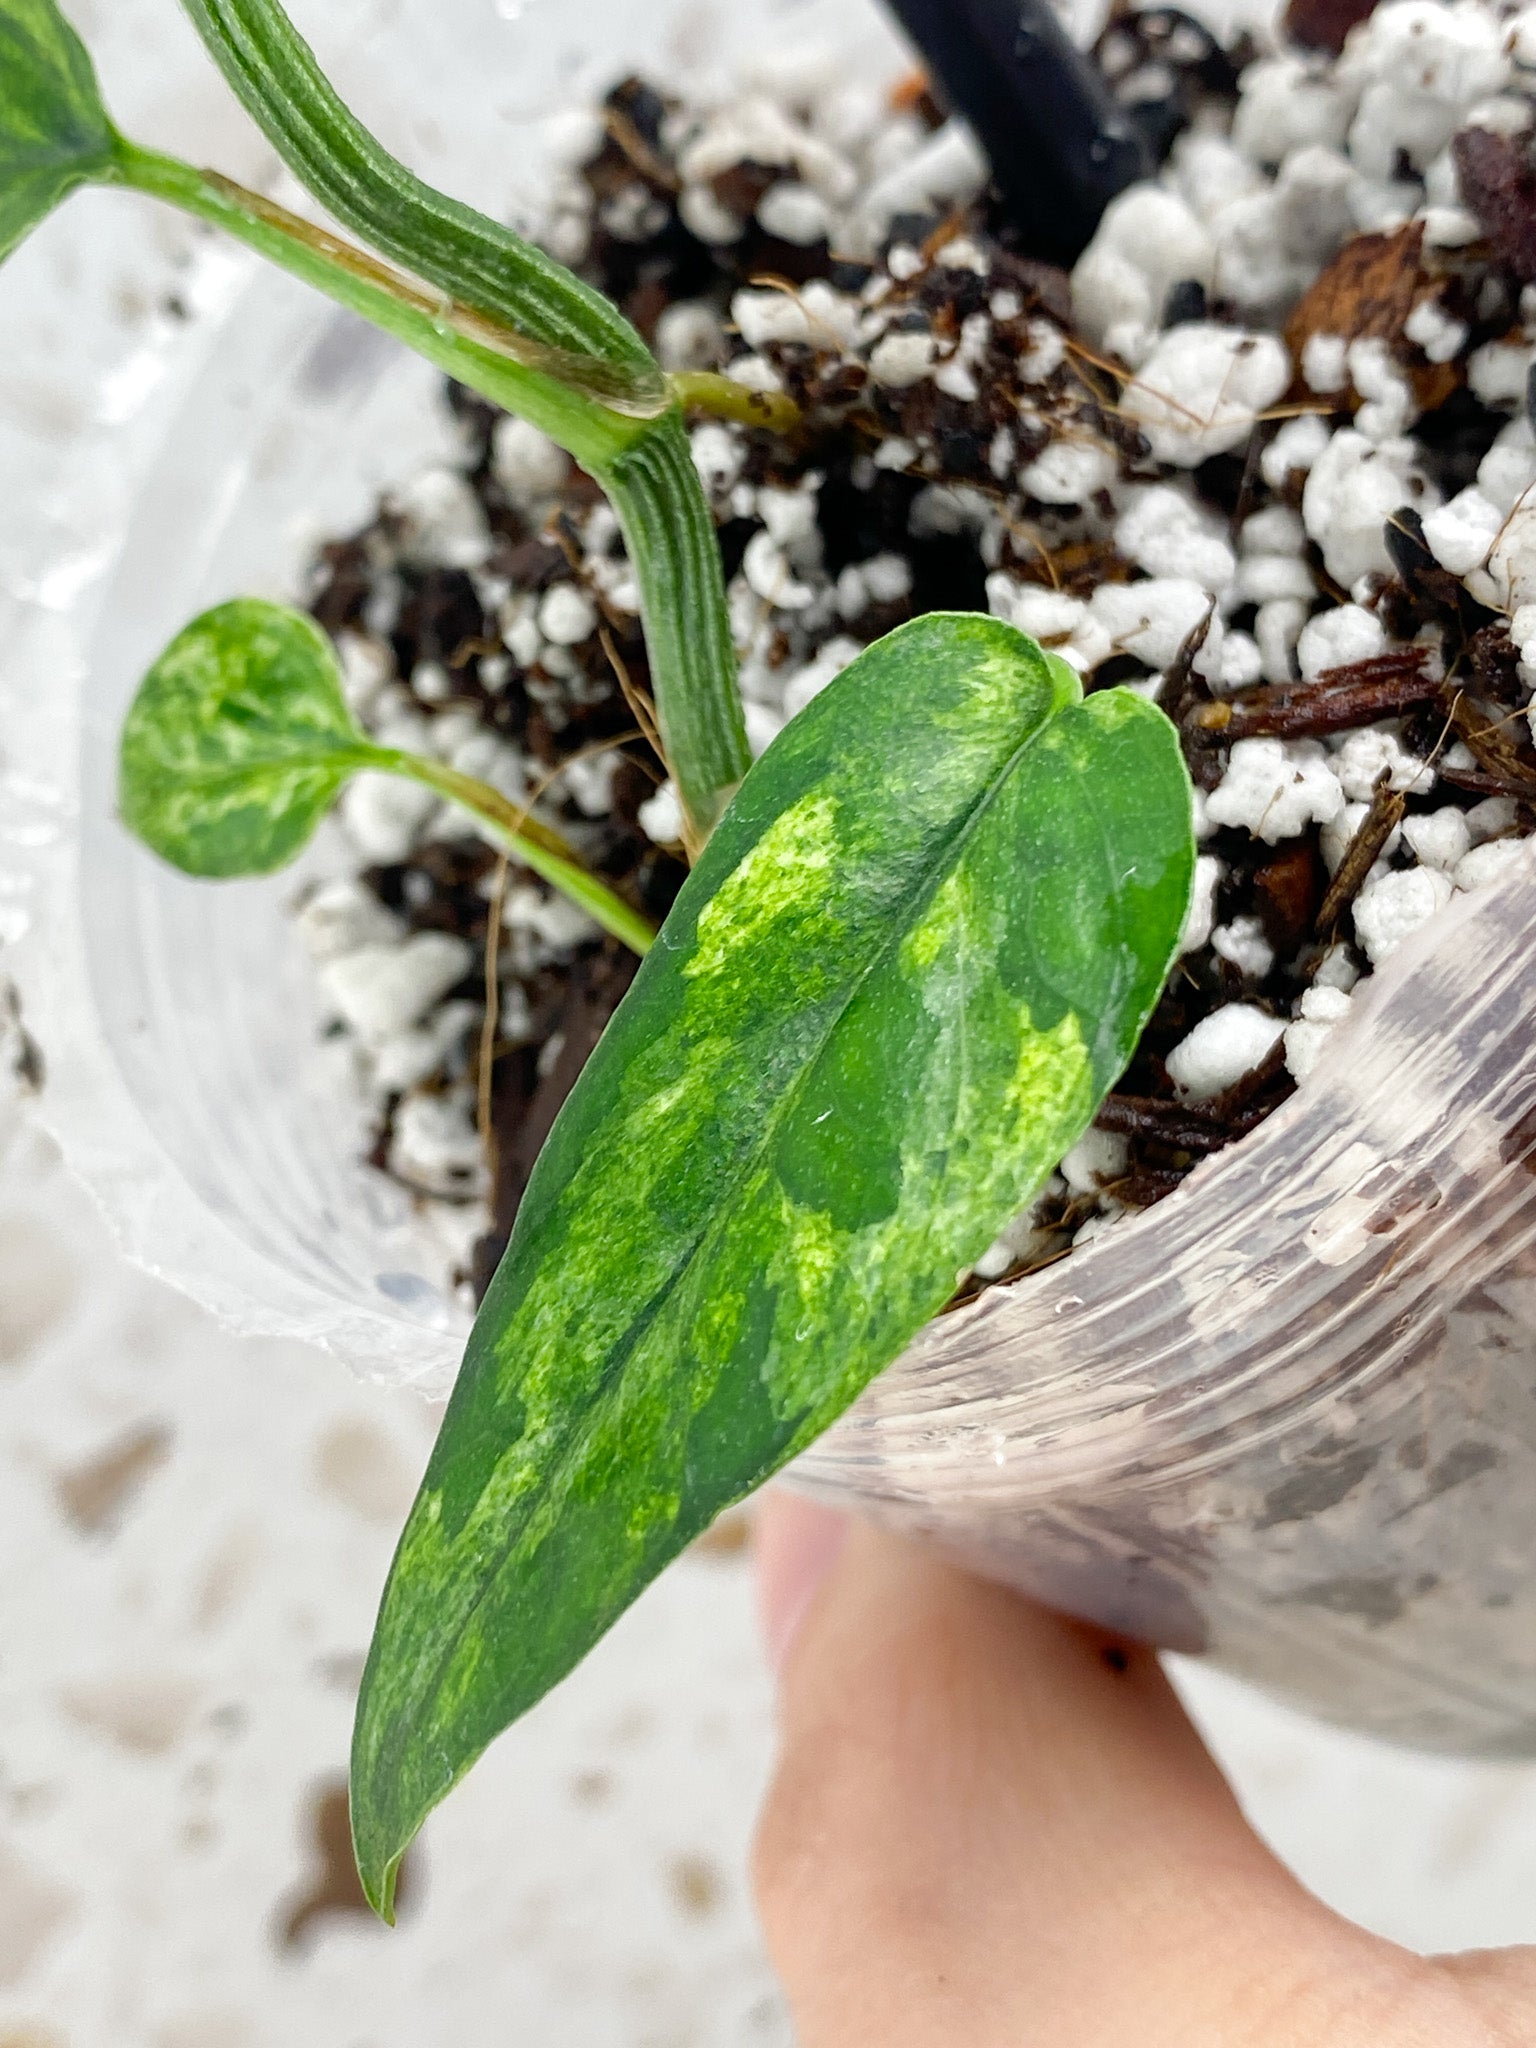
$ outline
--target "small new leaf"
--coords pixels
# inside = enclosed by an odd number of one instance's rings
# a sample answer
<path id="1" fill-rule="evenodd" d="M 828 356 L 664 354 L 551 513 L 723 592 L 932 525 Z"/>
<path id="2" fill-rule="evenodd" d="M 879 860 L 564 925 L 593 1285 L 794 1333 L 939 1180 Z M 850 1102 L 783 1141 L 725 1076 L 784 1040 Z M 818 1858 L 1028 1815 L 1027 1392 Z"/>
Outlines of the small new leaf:
<path id="1" fill-rule="evenodd" d="M 321 628 L 302 614 L 259 600 L 242 598 L 205 613 L 182 632 L 150 670 L 128 715 L 120 751 L 120 810 L 125 823 L 159 855 L 190 874 L 227 878 L 267 873 L 286 865 L 302 850 L 348 777 L 370 759 L 371 748 L 347 711 L 335 652 Z"/>
<path id="2" fill-rule="evenodd" d="M 976 614 L 925 617 L 868 651 L 790 725 L 746 778 L 548 1140 L 481 1316 L 388 1585 L 362 1690 L 353 1759 L 353 1818 L 367 1893 L 387 1914 L 394 1868 L 421 1823 L 491 1740 L 573 1666 L 657 1572 L 713 1519 L 811 1442 L 944 1304 L 962 1275 L 1077 1140 L 1130 1056 L 1177 949 L 1194 867 L 1190 790 L 1173 727 L 1140 697 L 1113 689 L 1084 701 L 1074 672 L 1009 627 Z"/>
<path id="3" fill-rule="evenodd" d="M 0 0 L 0 262 L 77 186 L 110 170 L 117 141 L 101 100 L 90 58 L 76 33 L 51 0 Z"/>
<path id="4" fill-rule="evenodd" d="M 601 928 L 643 954 L 656 934 L 643 914 L 584 866 L 562 836 L 498 790 L 429 757 L 378 746 L 356 726 L 346 706 L 339 663 L 330 641 L 310 617 L 265 601 L 244 599 L 213 609 L 184 630 L 150 670 L 129 712 L 120 747 L 119 802 L 123 821 L 153 850 L 186 873 L 223 879 L 272 872 L 297 857 L 351 775 L 362 768 L 413 780 L 468 811 L 512 854 L 582 908 Z"/>

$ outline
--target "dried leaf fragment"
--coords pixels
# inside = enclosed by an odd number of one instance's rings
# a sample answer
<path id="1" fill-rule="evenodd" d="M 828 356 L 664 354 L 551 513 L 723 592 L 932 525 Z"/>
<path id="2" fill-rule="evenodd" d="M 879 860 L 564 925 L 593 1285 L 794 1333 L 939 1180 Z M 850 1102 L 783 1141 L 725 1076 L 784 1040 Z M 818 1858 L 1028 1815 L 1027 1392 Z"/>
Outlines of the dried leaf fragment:
<path id="1" fill-rule="evenodd" d="M 1359 234 L 1348 240 L 1299 301 L 1286 326 L 1284 339 L 1298 365 L 1306 345 L 1315 336 L 1342 337 L 1351 343 L 1372 338 L 1386 342 L 1411 385 L 1416 404 L 1424 411 L 1435 410 L 1457 387 L 1463 374 L 1455 363 L 1433 363 L 1405 336 L 1405 325 L 1419 303 L 1442 296 L 1446 283 L 1423 263 L 1423 222 L 1410 222 L 1391 232 Z M 1338 396 L 1339 404 L 1354 412 L 1363 401 L 1352 381 Z"/>

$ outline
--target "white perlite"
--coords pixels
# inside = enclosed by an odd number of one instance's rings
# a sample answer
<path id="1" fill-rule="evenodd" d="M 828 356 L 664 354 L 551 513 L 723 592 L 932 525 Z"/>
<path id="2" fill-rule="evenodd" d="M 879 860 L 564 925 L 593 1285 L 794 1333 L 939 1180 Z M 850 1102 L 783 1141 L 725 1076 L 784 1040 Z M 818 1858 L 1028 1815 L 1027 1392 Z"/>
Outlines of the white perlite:
<path id="1" fill-rule="evenodd" d="M 429 1080 L 462 1045 L 483 1016 L 479 1004 L 460 999 L 444 1003 L 421 1024 L 378 1041 L 372 1049 L 372 1075 L 375 1087 L 386 1092 L 406 1092 Z M 511 1026 L 516 1023 L 510 1002 L 502 1019 L 502 1036 L 511 1037 Z"/>
<path id="2" fill-rule="evenodd" d="M 545 639 L 556 646 L 576 646 L 590 638 L 597 628 L 598 620 L 597 608 L 590 597 L 574 583 L 562 582 L 555 585 L 547 592 L 539 608 L 538 626 Z"/>
<path id="3" fill-rule="evenodd" d="M 1223 780 L 1207 798 L 1207 815 L 1215 824 L 1242 827 L 1271 845 L 1299 834 L 1310 824 L 1326 825 L 1344 809 L 1345 794 L 1319 743 L 1312 741 L 1288 742 L 1272 738 L 1257 738 L 1235 742 Z"/>
<path id="4" fill-rule="evenodd" d="M 1215 1098 L 1265 1061 L 1286 1029 L 1284 1023 L 1253 1005 L 1233 1002 L 1208 1014 L 1167 1056 L 1167 1071 L 1184 1099 L 1199 1101 Z"/>
<path id="5" fill-rule="evenodd" d="M 830 215 L 824 199 L 808 185 L 785 181 L 771 187 L 758 204 L 757 220 L 769 233 L 793 244 L 805 246 L 823 240 L 829 231 Z"/>
<path id="6" fill-rule="evenodd" d="M 368 945 L 330 960 L 320 971 L 320 986 L 335 1012 L 364 1041 L 377 1042 L 414 1026 L 474 967 L 474 950 L 463 940 L 441 932 L 421 932 L 399 945 Z"/>
<path id="7" fill-rule="evenodd" d="M 1402 834 L 1418 861 L 1423 865 L 1453 874 L 1460 862 L 1471 849 L 1472 841 L 1466 814 L 1454 806 L 1447 806 L 1437 811 L 1404 819 Z"/>
<path id="8" fill-rule="evenodd" d="M 1128 501 L 1115 526 L 1114 537 L 1118 552 L 1153 577 L 1188 577 L 1210 594 L 1224 591 L 1236 574 L 1236 561 L 1230 544 L 1214 514 L 1171 485 L 1153 485 L 1127 494 Z"/>
<path id="9" fill-rule="evenodd" d="M 339 808 L 346 831 L 366 862 L 386 864 L 402 861 L 415 845 L 428 819 L 440 809 L 440 800 L 428 789 L 399 777 L 367 771 L 354 777 L 344 793 Z"/>
<path id="10" fill-rule="evenodd" d="M 1280 399 L 1292 377 L 1289 355 L 1277 337 L 1212 325 L 1195 324 L 1171 330 L 1157 341 L 1122 396 L 1122 412 L 1140 424 L 1157 460 L 1190 468 L 1246 441 L 1261 414 Z"/>
<path id="11" fill-rule="evenodd" d="M 1285 1030 L 1285 1058 L 1288 1069 L 1298 1083 L 1305 1080 L 1315 1068 L 1331 1033 L 1350 1013 L 1352 998 L 1351 991 L 1324 984 L 1309 988 L 1300 999 L 1298 1019 Z"/>
<path id="12" fill-rule="evenodd" d="M 1527 842 L 1515 839 L 1498 839 L 1473 847 L 1457 864 L 1453 877 L 1456 890 L 1466 893 L 1489 886 L 1498 881 L 1515 868 L 1529 865 L 1529 850 Z"/>
<path id="13" fill-rule="evenodd" d="M 492 437 L 492 469 L 496 479 L 512 498 L 525 504 L 553 497 L 563 486 L 571 473 L 570 457 L 544 434 L 523 419 L 509 416 L 498 421 Z"/>
<path id="14" fill-rule="evenodd" d="M 1181 956 L 1202 949 L 1210 940 L 1214 923 L 1216 893 L 1225 872 L 1223 864 L 1215 855 L 1202 854 L 1197 857 L 1189 907 L 1181 937 L 1179 951 Z"/>
<path id="15" fill-rule="evenodd" d="M 1309 337 L 1302 352 L 1301 365 L 1302 374 L 1310 389 L 1320 394 L 1340 393 L 1348 383 L 1347 345 L 1344 336 L 1318 333 Z"/>
<path id="16" fill-rule="evenodd" d="M 473 1094 L 466 1089 L 443 1095 L 415 1094 L 407 1097 L 397 1111 L 390 1157 L 392 1170 L 407 1184 L 440 1197 L 463 1195 L 480 1190 L 485 1178 L 484 1154 L 475 1119 Z"/>
<path id="17" fill-rule="evenodd" d="M 1504 514 L 1474 486 L 1469 486 L 1441 507 L 1430 512 L 1423 520 L 1426 541 L 1439 563 L 1455 575 L 1465 576 L 1483 565 L 1502 527 Z"/>
<path id="18" fill-rule="evenodd" d="M 559 953 L 597 937 L 600 929 L 584 909 L 567 897 L 544 889 L 536 884 L 524 883 L 509 889 L 504 908 L 503 923 L 508 931 L 532 934 L 551 953 Z"/>
<path id="19" fill-rule="evenodd" d="M 491 537 L 484 511 L 469 482 L 456 470 L 437 466 L 422 472 L 398 492 L 396 503 L 405 529 L 405 550 L 409 558 L 427 567 L 478 568 L 490 553 Z"/>
<path id="20" fill-rule="evenodd" d="M 1265 979 L 1275 966 L 1274 949 L 1265 935 L 1262 920 L 1256 915 L 1245 914 L 1236 917 L 1228 924 L 1214 930 L 1211 936 L 1212 951 L 1237 968 L 1247 978 L 1257 981 Z"/>
<path id="21" fill-rule="evenodd" d="M 712 308 L 704 304 L 684 302 L 667 308 L 658 319 L 656 334 L 656 352 L 662 367 L 670 372 L 682 372 L 714 368 L 726 354 L 726 338 L 721 321 Z"/>
<path id="22" fill-rule="evenodd" d="M 1376 656 L 1385 650 L 1388 638 L 1378 617 L 1357 605 L 1349 604 L 1321 612 L 1304 627 L 1297 641 L 1297 658 L 1302 678 L 1312 681 L 1327 670 Z"/>
<path id="23" fill-rule="evenodd" d="M 691 444 L 694 464 L 707 490 L 716 495 L 725 493 L 738 481 L 745 461 L 745 447 L 741 437 L 728 426 L 707 421 L 693 430 Z"/>
<path id="24" fill-rule="evenodd" d="M 903 389 L 912 386 L 929 373 L 936 356 L 936 344 L 933 336 L 926 332 L 899 332 L 888 335 L 878 343 L 870 358 L 870 370 L 877 383 L 893 389 Z"/>
<path id="25" fill-rule="evenodd" d="M 1401 506 L 1425 500 L 1427 489 L 1415 471 L 1410 444 L 1398 441 L 1379 446 L 1351 427 L 1336 431 L 1312 463 L 1303 494 L 1302 512 L 1308 535 L 1320 546 L 1329 575 L 1347 589 L 1372 570 L 1389 575 L 1393 567 L 1384 536 L 1386 522 Z"/>
<path id="26" fill-rule="evenodd" d="M 1421 348 L 1430 362 L 1439 363 L 1451 361 L 1459 354 L 1467 339 L 1469 331 L 1465 323 L 1452 317 L 1432 299 L 1425 298 L 1415 306 L 1405 322 L 1404 331 L 1407 338 Z"/>
<path id="27" fill-rule="evenodd" d="M 1453 890 L 1451 879 L 1433 868 L 1421 867 L 1403 870 L 1375 871 L 1366 881 L 1354 904 L 1354 923 L 1357 936 L 1373 965 L 1380 965 L 1393 954 L 1408 936 L 1449 903 Z"/>
<path id="28" fill-rule="evenodd" d="M 1061 1162 L 1059 1171 L 1070 1192 L 1077 1194 L 1093 1193 L 1117 1179 L 1125 1172 L 1128 1162 L 1128 1147 L 1125 1139 L 1115 1134 L 1091 1128 Z"/>
<path id="29" fill-rule="evenodd" d="M 323 884 L 307 896 L 297 914 L 298 930 L 313 960 L 319 965 L 365 947 L 398 944 L 404 937 L 403 925 L 361 881 L 347 878 Z"/>
<path id="30" fill-rule="evenodd" d="M 731 302 L 732 318 L 743 340 L 749 348 L 756 350 L 773 343 L 805 343 L 810 337 L 810 322 L 805 308 L 793 295 L 775 290 L 740 290 Z"/>
<path id="31" fill-rule="evenodd" d="M 1353 802 L 1367 802 L 1384 776 L 1390 789 L 1424 795 L 1435 785 L 1435 772 L 1424 761 L 1404 748 L 1398 735 L 1388 727 L 1374 725 L 1346 734 L 1335 744 L 1331 763 L 1347 799 Z"/>
<path id="32" fill-rule="evenodd" d="M 655 844 L 669 846 L 681 842 L 683 835 L 683 818 L 680 800 L 674 784 L 669 780 L 661 785 L 656 794 L 639 807 L 638 816 L 641 827 Z"/>
<path id="33" fill-rule="evenodd" d="M 1021 473 L 1020 484 L 1029 495 L 1051 505 L 1071 505 L 1084 503 L 1118 477 L 1118 459 L 1112 450 L 1089 443 L 1057 439 Z"/>
<path id="34" fill-rule="evenodd" d="M 1089 338 L 1135 365 L 1151 346 L 1170 287 L 1186 279 L 1209 285 L 1216 255 L 1209 231 L 1180 196 L 1153 183 L 1133 186 L 1109 204 L 1092 243 L 1073 274 L 1075 316 Z"/>
<path id="35" fill-rule="evenodd" d="M 1095 591 L 1091 604 L 1092 615 L 1108 636 L 1110 650 L 1130 652 L 1154 668 L 1164 668 L 1174 660 L 1187 638 L 1208 618 L 1212 601 L 1202 585 L 1186 577 L 1169 577 L 1124 584 L 1104 583 Z M 1206 640 L 1194 663 L 1201 674 L 1218 663 L 1223 631 L 1218 619 L 1211 618 Z"/>

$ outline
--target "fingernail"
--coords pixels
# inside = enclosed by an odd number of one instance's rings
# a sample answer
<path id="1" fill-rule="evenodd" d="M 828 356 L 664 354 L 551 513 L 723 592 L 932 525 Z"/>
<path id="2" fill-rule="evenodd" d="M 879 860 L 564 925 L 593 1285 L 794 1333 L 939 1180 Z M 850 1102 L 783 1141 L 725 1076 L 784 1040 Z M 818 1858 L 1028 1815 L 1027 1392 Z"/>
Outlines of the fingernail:
<path id="1" fill-rule="evenodd" d="M 840 1554 L 848 1533 L 847 1516 L 775 1488 L 764 1496 L 755 1522 L 755 1547 L 760 1618 L 769 1662 L 776 1676 L 781 1673 L 800 1628 L 819 1589 Z"/>

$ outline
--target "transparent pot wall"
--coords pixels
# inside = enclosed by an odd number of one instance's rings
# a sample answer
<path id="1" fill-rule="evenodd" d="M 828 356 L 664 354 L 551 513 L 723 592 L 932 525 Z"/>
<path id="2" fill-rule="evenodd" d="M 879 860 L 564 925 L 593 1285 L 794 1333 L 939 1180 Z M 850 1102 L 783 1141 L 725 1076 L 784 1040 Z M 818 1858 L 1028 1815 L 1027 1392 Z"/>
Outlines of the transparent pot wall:
<path id="1" fill-rule="evenodd" d="M 1331 1716 L 1413 1744 L 1510 1754 L 1536 1751 L 1536 1051 L 1529 933 L 1536 899 L 1536 859 L 1485 894 L 1453 908 L 1395 956 L 1303 1090 L 1245 1142 L 1202 1166 L 1169 1200 L 1028 1280 L 935 1323 L 800 1467 L 805 1485 L 917 1528 L 1052 1603 L 1163 1644 L 1197 1651 Z"/>
<path id="2" fill-rule="evenodd" d="M 1379 975 L 1302 1095 L 1167 1201 L 1040 1275 L 935 1324 L 798 1469 L 802 1485 L 917 1529 L 1067 1609 L 1218 1660 L 1327 1714 L 1412 1742 L 1511 1752 L 1536 1748 L 1536 1072 L 1527 932 L 1536 903 L 1536 865 L 1445 915 Z M 143 666 L 190 614 L 239 590 L 291 595 L 313 543 L 362 520 L 380 486 L 405 479 L 447 439 L 433 374 L 281 279 L 253 277 L 211 336 L 181 344 L 175 416 L 103 575 L 82 576 L 73 642 L 38 617 L 10 663 L 0 889 L 12 962 L 51 1064 L 45 1107 L 133 1253 L 245 1329 L 308 1337 L 376 1377 L 441 1387 L 457 1359 L 465 1318 L 440 1288 L 403 1195 L 365 1167 L 347 1095 L 328 1070 L 311 979 L 287 915 L 296 880 L 218 887 L 189 883 L 152 861 L 111 821 L 115 732 Z M 538 193 L 541 121 L 635 66 L 671 79 L 832 41 L 865 76 L 901 60 L 863 0 L 763 0 L 677 9 L 548 0 L 401 0 L 341 69 L 352 98 L 427 171 L 482 201 Z"/>

